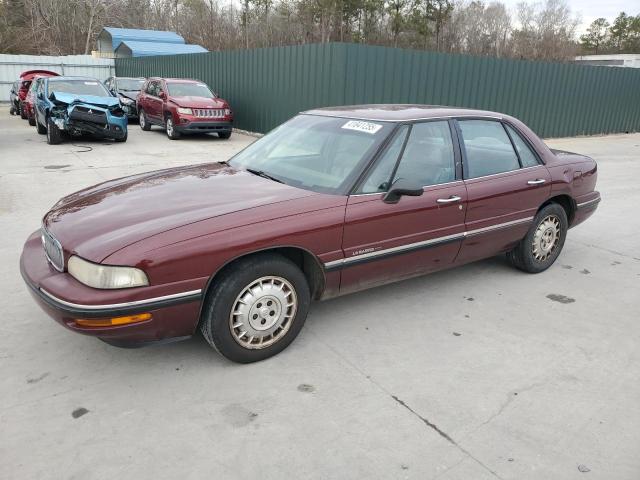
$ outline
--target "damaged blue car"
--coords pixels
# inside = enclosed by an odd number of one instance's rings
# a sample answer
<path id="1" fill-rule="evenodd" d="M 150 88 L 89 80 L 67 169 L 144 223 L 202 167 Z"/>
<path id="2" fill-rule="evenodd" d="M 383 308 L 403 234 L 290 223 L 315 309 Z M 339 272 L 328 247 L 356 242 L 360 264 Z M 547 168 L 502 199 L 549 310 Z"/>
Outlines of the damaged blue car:
<path id="1" fill-rule="evenodd" d="M 118 98 L 113 96 L 98 79 L 79 77 L 52 77 L 43 79 L 40 83 L 36 92 L 35 109 L 36 128 L 39 134 L 47 134 L 47 143 L 52 144 L 58 144 L 63 141 L 65 134 L 72 137 L 90 135 L 101 138 L 110 138 L 118 142 L 125 142 L 127 138 L 127 117 Z"/>

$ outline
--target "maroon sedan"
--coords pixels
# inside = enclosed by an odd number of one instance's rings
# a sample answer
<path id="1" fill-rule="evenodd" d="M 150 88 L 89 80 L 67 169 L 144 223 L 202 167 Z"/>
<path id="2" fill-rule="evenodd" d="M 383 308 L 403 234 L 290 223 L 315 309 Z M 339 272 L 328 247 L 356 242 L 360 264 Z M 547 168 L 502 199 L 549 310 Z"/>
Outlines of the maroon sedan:
<path id="1" fill-rule="evenodd" d="M 597 165 L 593 159 L 577 154 L 550 150 L 531 130 L 514 118 L 493 112 L 410 105 L 372 105 L 312 110 L 294 117 L 226 162 L 174 168 L 109 181 L 63 198 L 44 217 L 42 227 L 27 240 L 21 260 L 22 275 L 38 303 L 57 321 L 73 331 L 95 336 L 114 345 L 129 346 L 187 338 L 200 329 L 208 342 L 229 359 L 240 362 L 260 361 L 281 351 L 297 336 L 305 321 L 311 300 L 320 300 L 505 253 L 512 264 L 521 270 L 537 274 L 553 264 L 563 247 L 568 229 L 586 220 L 597 208 L 601 196 L 595 189 Z"/>

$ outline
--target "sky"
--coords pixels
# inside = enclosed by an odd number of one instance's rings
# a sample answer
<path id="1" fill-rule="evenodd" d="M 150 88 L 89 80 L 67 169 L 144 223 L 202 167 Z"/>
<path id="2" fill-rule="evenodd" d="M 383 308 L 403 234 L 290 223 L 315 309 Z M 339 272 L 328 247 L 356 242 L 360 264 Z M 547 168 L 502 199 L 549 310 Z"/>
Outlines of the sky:
<path id="1" fill-rule="evenodd" d="M 574 14 L 580 14 L 581 19 L 581 23 L 578 29 L 578 34 L 584 33 L 591 22 L 597 18 L 604 17 L 611 23 L 620 12 L 623 11 L 630 15 L 635 15 L 640 14 L 640 0 L 566 0 Z M 513 13 L 517 4 L 523 0 L 501 0 Z"/>

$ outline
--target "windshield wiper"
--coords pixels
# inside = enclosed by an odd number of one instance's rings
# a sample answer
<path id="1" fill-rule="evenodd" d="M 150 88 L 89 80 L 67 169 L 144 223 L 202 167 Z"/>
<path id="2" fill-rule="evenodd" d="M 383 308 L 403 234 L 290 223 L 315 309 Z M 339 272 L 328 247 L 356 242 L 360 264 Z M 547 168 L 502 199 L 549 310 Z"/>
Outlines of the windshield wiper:
<path id="1" fill-rule="evenodd" d="M 250 168 L 245 168 L 245 170 L 255 175 L 280 183 L 284 183 L 283 181 L 268 174 L 261 170 L 254 169 Z"/>

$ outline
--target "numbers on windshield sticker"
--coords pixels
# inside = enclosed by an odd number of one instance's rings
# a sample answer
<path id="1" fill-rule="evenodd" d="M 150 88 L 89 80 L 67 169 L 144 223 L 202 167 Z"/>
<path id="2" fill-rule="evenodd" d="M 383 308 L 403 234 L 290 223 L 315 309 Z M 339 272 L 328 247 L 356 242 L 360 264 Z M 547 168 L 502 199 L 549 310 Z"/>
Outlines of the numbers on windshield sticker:
<path id="1" fill-rule="evenodd" d="M 351 130 L 358 131 L 370 134 L 374 134 L 382 128 L 382 125 L 377 124 L 368 122 L 360 121 L 350 121 L 346 123 L 340 128 Z"/>

